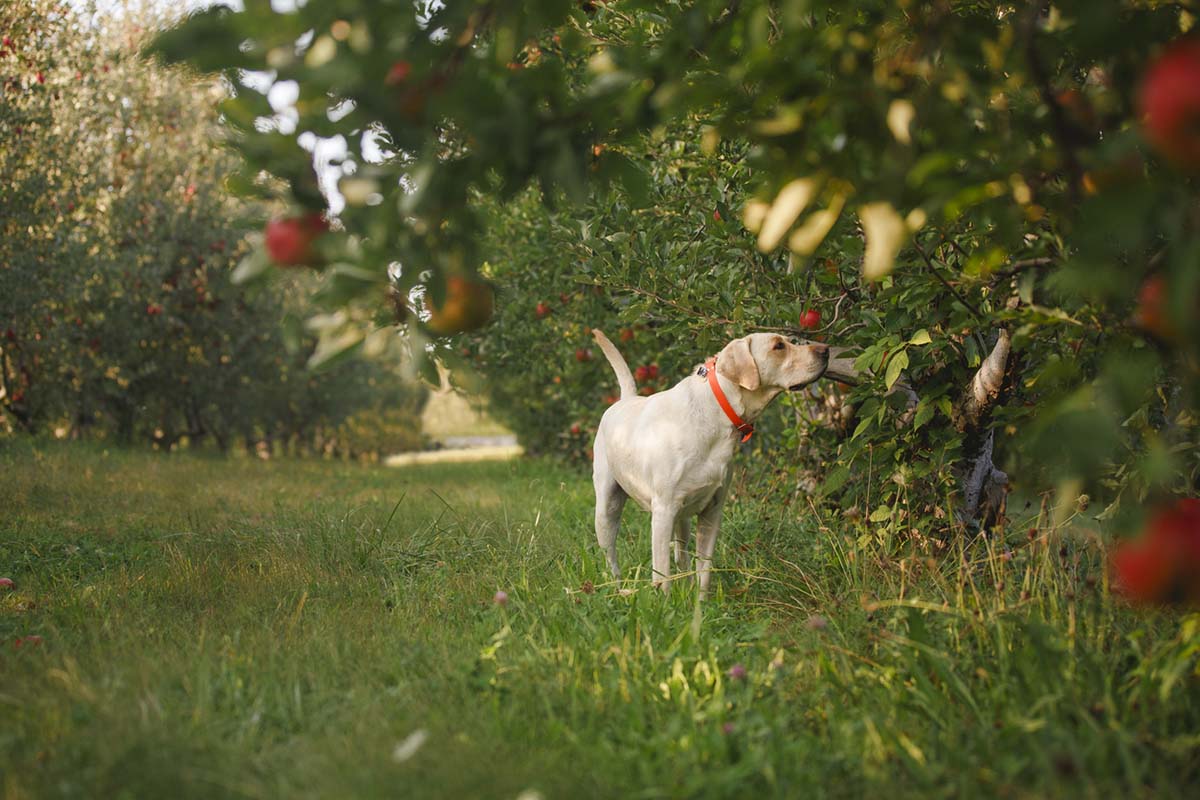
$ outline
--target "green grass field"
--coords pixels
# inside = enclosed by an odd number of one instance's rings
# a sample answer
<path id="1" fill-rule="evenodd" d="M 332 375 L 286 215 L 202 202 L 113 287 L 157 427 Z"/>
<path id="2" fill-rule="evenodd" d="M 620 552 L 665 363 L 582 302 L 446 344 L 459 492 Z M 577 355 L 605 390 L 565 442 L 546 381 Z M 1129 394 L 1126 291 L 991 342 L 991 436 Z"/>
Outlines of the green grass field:
<path id="1" fill-rule="evenodd" d="M 698 613 L 692 588 L 679 583 L 666 599 L 648 585 L 649 533 L 645 515 L 628 511 L 621 555 L 630 577 L 621 587 L 610 582 L 591 538 L 591 489 L 586 477 L 537 461 L 394 470 L 326 462 L 226 460 L 0 442 L 0 573 L 16 583 L 0 599 L 0 786 L 4 797 L 518 797 L 559 797 L 1195 796 L 1200 782 L 1197 618 L 1129 610 L 1108 595 L 1097 544 L 1079 517 L 1066 532 L 1021 519 L 1009 542 L 954 543 L 936 558 L 803 506 L 741 498 L 730 509 L 717 557 L 719 591 Z"/>

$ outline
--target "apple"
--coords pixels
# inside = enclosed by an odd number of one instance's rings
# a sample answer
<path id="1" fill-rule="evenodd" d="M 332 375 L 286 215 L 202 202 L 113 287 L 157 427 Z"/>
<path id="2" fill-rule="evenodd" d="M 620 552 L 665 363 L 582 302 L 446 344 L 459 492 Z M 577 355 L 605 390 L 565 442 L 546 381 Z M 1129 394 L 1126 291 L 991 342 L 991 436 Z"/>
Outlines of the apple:
<path id="1" fill-rule="evenodd" d="M 624 328 L 620 330 L 619 335 L 620 341 L 626 343 L 633 340 L 635 338 L 635 334 L 633 330 L 629 328 Z"/>
<path id="2" fill-rule="evenodd" d="M 398 85 L 404 83 L 411 73 L 411 63 L 405 60 L 401 60 L 394 63 L 389 70 L 385 79 L 385 85 Z"/>
<path id="3" fill-rule="evenodd" d="M 580 435 L 582 429 L 579 423 L 575 423 L 571 425 L 570 430 L 571 435 L 576 436 Z"/>
<path id="4" fill-rule="evenodd" d="M 579 348 L 575 352 L 575 359 L 579 362 L 586 362 L 592 360 L 592 354 L 589 349 Z"/>
<path id="5" fill-rule="evenodd" d="M 328 223 L 319 213 L 309 213 L 303 215 L 272 220 L 267 225 L 265 231 L 265 243 L 268 254 L 279 266 L 303 266 L 316 260 L 316 254 L 312 246 L 314 241 L 328 231 Z"/>
<path id="6" fill-rule="evenodd" d="M 1133 320 L 1138 326 L 1157 337 L 1167 341 L 1175 340 L 1178 332 L 1171 320 L 1166 305 L 1167 289 L 1166 280 L 1162 274 L 1153 274 L 1146 279 L 1139 290 L 1138 301 Z"/>
<path id="7" fill-rule="evenodd" d="M 611 405 L 617 402 L 619 398 L 615 395 L 607 395 L 603 398 L 603 402 L 607 405 Z"/>
<path id="8" fill-rule="evenodd" d="M 549 305 L 543 301 L 538 303 L 535 309 L 535 314 L 537 318 L 542 319 L 549 315 L 551 310 Z"/>
<path id="9" fill-rule="evenodd" d="M 160 305 L 152 303 L 147 305 L 146 312 L 148 316 L 157 316 L 161 314 L 163 309 Z M 82 324 L 81 320 L 77 320 L 77 324 Z"/>
<path id="10" fill-rule="evenodd" d="M 634 374 L 635 380 L 639 382 L 646 381 L 649 377 L 649 368 L 645 366 L 640 366 L 635 369 Z"/>
<path id="11" fill-rule="evenodd" d="M 648 396 L 654 394 L 656 390 L 650 386 L 644 386 L 639 390 L 639 394 L 644 396 Z"/>
<path id="12" fill-rule="evenodd" d="M 12 590 L 14 586 L 14 581 L 10 578 L 4 577 L 6 578 L 0 578 L 0 589 L 7 590 Z"/>
<path id="13" fill-rule="evenodd" d="M 1142 81 L 1139 98 L 1139 103 L 1145 134 L 1150 143 L 1169 160 L 1184 168 L 1200 168 L 1200 37 L 1190 36 L 1176 40 L 1151 64 Z"/>
<path id="14" fill-rule="evenodd" d="M 652 380 L 657 378 L 659 374 L 659 368 L 657 364 L 651 364 L 647 366 L 647 373 L 648 377 Z"/>
<path id="15" fill-rule="evenodd" d="M 801 314 L 799 320 L 799 325 L 802 330 L 815 330 L 820 326 L 821 318 L 819 311 L 808 309 Z"/>
<path id="16" fill-rule="evenodd" d="M 714 209 L 712 216 L 713 220 L 717 222 L 722 222 L 723 218 L 719 210 L 720 209 Z"/>
<path id="17" fill-rule="evenodd" d="M 431 295 L 427 294 L 425 300 L 430 317 L 426 324 L 431 331 L 444 335 L 477 329 L 485 324 L 492 316 L 494 309 L 494 292 L 490 284 L 478 278 L 459 275 L 452 275 L 447 278 L 445 299 L 439 308 L 433 307 Z"/>

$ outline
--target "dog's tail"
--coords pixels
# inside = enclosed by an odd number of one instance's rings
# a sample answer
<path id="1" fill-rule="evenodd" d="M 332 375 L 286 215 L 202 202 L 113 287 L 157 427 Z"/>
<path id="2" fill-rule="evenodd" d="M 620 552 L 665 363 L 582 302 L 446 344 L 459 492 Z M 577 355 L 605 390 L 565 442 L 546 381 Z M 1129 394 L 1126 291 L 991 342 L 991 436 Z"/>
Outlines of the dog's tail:
<path id="1" fill-rule="evenodd" d="M 624 358 L 602 331 L 593 328 L 592 334 L 611 366 L 616 375 L 620 388 L 620 399 L 626 399 L 637 395 L 637 389 L 635 380 Z"/>

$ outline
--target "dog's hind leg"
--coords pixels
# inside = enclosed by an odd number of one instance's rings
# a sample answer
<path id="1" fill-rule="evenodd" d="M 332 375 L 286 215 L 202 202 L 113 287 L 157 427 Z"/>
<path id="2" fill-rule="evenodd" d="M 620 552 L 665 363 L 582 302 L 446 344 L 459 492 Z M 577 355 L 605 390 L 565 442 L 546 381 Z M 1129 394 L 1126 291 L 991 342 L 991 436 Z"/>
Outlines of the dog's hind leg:
<path id="1" fill-rule="evenodd" d="M 690 570 L 691 564 L 691 526 L 689 518 L 681 515 L 675 522 L 674 533 L 674 548 L 675 566 L 679 572 L 686 572 Z"/>
<path id="2" fill-rule="evenodd" d="M 621 515 L 628 496 L 616 482 L 611 480 L 605 485 L 596 484 L 595 528 L 598 544 L 605 552 L 610 569 L 615 578 L 620 578 L 621 573 L 618 564 L 616 543 L 619 532 Z"/>
<path id="3" fill-rule="evenodd" d="M 598 544 L 605 552 L 610 569 L 615 578 L 620 578 L 616 543 L 619 531 L 622 512 L 628 496 L 609 472 L 605 451 L 601 440 L 598 436 L 594 448 L 593 479 L 595 494 L 595 528 Z"/>

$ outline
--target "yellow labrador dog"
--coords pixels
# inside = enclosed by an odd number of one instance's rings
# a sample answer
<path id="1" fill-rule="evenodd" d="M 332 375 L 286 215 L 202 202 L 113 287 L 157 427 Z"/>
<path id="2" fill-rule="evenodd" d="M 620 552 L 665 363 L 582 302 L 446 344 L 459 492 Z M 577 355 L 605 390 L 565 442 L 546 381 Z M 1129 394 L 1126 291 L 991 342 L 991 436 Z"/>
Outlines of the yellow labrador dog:
<path id="1" fill-rule="evenodd" d="M 655 586 L 668 589 L 672 541 L 677 569 L 690 570 L 691 518 L 698 516 L 697 573 L 701 596 L 707 594 L 713 555 L 737 444 L 754 432 L 751 423 L 782 391 L 800 388 L 820 378 L 828 365 L 829 349 L 823 344 L 796 345 L 782 335 L 759 333 L 734 340 L 697 372 L 661 393 L 638 397 L 636 383 L 623 356 L 601 331 L 592 332 L 618 378 L 621 398 L 603 414 L 594 443 L 593 481 L 596 497 L 595 525 L 598 543 L 605 551 L 613 576 L 620 577 L 616 546 L 621 516 L 626 500 L 631 497 L 652 515 L 652 562 Z"/>

